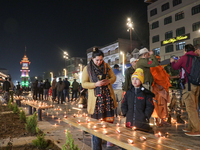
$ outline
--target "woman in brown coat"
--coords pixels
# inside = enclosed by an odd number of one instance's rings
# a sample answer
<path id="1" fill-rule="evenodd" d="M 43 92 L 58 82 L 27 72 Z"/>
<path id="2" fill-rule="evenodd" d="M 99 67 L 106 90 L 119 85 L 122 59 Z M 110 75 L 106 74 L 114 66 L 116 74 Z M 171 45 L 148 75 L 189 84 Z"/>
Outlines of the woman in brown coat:
<path id="1" fill-rule="evenodd" d="M 93 51 L 92 58 L 86 67 L 84 68 L 82 78 L 82 87 L 88 89 L 88 105 L 87 109 L 89 114 L 91 114 L 91 117 L 95 119 L 102 119 L 107 122 L 113 123 L 114 121 L 114 110 L 117 106 L 117 104 L 112 86 L 116 79 L 115 75 L 112 70 L 110 66 L 106 63 L 103 61 L 104 53 L 96 48 Z M 101 150 L 102 148 L 102 140 L 96 136 L 92 136 L 92 149 L 95 150 Z"/>

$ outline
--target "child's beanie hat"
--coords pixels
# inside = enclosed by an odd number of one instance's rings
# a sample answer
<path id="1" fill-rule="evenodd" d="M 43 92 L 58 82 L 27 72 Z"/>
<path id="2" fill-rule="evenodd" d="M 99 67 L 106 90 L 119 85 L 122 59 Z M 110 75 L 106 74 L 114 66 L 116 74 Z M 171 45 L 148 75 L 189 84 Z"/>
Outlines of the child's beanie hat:
<path id="1" fill-rule="evenodd" d="M 139 79 L 143 85 L 144 79 L 143 69 L 139 68 L 137 68 L 133 74 L 132 73 L 131 80 L 135 77 Z"/>

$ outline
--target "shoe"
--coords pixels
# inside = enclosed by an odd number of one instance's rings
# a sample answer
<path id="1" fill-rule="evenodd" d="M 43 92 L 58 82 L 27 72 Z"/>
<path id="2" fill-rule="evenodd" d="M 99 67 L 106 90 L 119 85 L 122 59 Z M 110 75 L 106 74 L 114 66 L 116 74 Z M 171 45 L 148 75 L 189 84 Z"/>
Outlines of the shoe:
<path id="1" fill-rule="evenodd" d="M 185 132 L 190 132 L 192 131 L 186 128 L 185 129 L 181 129 Z"/>
<path id="2" fill-rule="evenodd" d="M 167 123 L 171 124 L 171 115 L 169 115 L 167 122 Z"/>
<path id="3" fill-rule="evenodd" d="M 178 116 L 177 114 L 177 123 L 185 124 L 185 121 L 183 120 L 182 119 L 179 114 Z"/>
<path id="4" fill-rule="evenodd" d="M 184 133 L 188 136 L 200 136 L 200 131 L 196 132 L 190 132 Z"/>
<path id="5" fill-rule="evenodd" d="M 113 147 L 114 145 L 110 142 L 107 141 L 107 148 Z"/>

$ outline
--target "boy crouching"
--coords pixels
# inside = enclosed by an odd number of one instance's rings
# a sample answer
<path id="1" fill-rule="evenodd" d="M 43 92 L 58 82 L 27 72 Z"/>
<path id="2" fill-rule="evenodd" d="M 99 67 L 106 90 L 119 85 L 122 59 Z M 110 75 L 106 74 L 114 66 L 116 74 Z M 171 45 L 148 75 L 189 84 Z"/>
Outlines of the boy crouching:
<path id="1" fill-rule="evenodd" d="M 126 116 L 126 127 L 130 128 L 135 127 L 136 127 L 137 130 L 141 130 L 147 132 L 148 132 L 152 129 L 151 128 L 149 124 L 149 120 L 154 109 L 153 98 L 155 95 L 150 91 L 146 89 L 142 86 L 142 84 L 144 81 L 144 76 L 143 71 L 141 68 L 137 68 L 131 77 L 132 84 L 131 89 L 129 89 L 126 93 L 122 102 L 122 104 L 121 109 L 124 116 Z"/>

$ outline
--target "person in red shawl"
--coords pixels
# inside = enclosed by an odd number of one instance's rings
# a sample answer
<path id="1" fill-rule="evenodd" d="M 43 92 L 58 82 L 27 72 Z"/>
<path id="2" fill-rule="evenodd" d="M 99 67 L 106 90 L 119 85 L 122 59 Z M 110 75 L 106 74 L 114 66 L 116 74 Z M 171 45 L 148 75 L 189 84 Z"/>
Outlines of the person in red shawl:
<path id="1" fill-rule="evenodd" d="M 168 123 L 163 120 L 168 117 L 168 113 L 167 104 L 168 103 L 170 102 L 169 87 L 171 86 L 169 78 L 169 75 L 161 65 L 158 65 L 158 66 L 150 68 L 152 76 L 153 76 L 153 85 L 152 83 L 153 90 L 154 95 L 155 93 L 154 103 L 154 107 L 155 105 L 154 111 L 152 115 L 156 120 L 156 122 L 157 126 L 161 126 L 165 124 L 169 125 Z M 156 56 L 159 62 L 160 64 L 160 56 Z M 161 123 L 159 123 L 159 119 L 160 117 Z"/>

